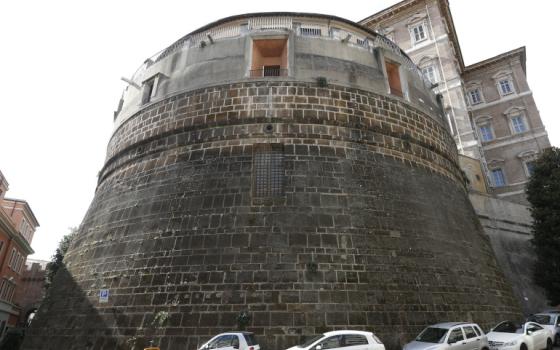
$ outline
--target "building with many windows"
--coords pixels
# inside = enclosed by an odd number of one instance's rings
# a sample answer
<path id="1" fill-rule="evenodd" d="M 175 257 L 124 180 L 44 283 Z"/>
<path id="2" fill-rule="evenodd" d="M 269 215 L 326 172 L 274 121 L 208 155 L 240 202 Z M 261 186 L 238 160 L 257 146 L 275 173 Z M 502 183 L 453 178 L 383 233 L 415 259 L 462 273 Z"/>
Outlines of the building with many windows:
<path id="1" fill-rule="evenodd" d="M 478 159 L 482 159 L 481 148 L 472 127 L 466 102 L 462 76 L 464 69 L 464 64 L 458 41 L 447 0 L 406 0 L 366 18 L 359 23 L 384 35 L 402 48 L 419 67 L 428 80 L 432 82 L 434 92 L 442 95 L 446 119 L 461 154 Z"/>
<path id="2" fill-rule="evenodd" d="M 532 162 L 543 149 L 551 146 L 526 78 L 526 51 L 524 47 L 516 49 L 465 67 L 448 0 L 404 0 L 359 22 L 387 36 L 403 49 L 421 69 L 427 79 L 434 84 L 433 90 L 442 95 L 447 119 L 461 154 L 480 160 L 486 182 L 491 193 L 503 199 L 526 205 L 524 190 L 532 169 Z"/>
<path id="3" fill-rule="evenodd" d="M 22 274 L 25 268 L 26 257 L 34 252 L 31 247 L 31 243 L 35 230 L 39 225 L 37 220 L 30 207 L 26 201 L 17 199 L 11 199 L 4 197 L 9 185 L 2 173 L 0 171 L 0 339 L 6 332 L 7 328 L 17 326 L 21 310 L 20 303 L 18 299 L 19 294 L 22 287 Z"/>
<path id="4" fill-rule="evenodd" d="M 541 119 L 526 78 L 526 49 L 522 47 L 466 67 L 463 75 L 473 122 L 479 137 L 490 175 L 490 183 L 496 196 L 508 200 L 521 203 L 526 203 L 524 190 L 533 168 L 533 162 L 542 150 L 550 146 L 547 134 Z"/>
<path id="5" fill-rule="evenodd" d="M 361 21 L 360 24 L 384 34 L 402 48 L 420 68 L 426 78 L 433 83 L 433 91 L 442 95 L 448 124 L 459 149 L 461 167 L 468 181 L 471 201 L 488 236 L 502 268 L 514 287 L 514 291 L 526 314 L 536 312 L 546 306 L 546 299 L 543 292 L 532 283 L 532 269 L 534 256 L 530 244 L 532 223 L 524 191 L 533 168 L 533 161 L 550 143 L 527 81 L 526 70 L 526 49 L 521 47 L 471 65 L 465 65 L 448 0 L 404 0 Z"/>

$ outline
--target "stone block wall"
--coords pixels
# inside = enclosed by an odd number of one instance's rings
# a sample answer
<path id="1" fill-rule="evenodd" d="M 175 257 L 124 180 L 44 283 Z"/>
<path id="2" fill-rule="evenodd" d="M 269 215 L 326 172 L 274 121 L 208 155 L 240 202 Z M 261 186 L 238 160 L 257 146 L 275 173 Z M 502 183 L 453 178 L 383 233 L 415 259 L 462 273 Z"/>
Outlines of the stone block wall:
<path id="1" fill-rule="evenodd" d="M 532 218 L 530 214 L 530 207 L 482 194 L 470 193 L 469 195 L 472 204 L 486 233 L 489 237 L 493 249 L 495 253 L 498 264 L 513 287 L 514 294 L 519 301 L 525 316 L 551 309 L 544 290 L 533 283 L 533 271 L 536 260 L 536 255 L 531 243 L 532 235 Z"/>
<path id="2" fill-rule="evenodd" d="M 496 261 L 490 244 L 468 199 L 453 140 L 440 122 L 403 102 L 362 90 L 329 85 L 326 89 L 307 83 L 269 81 L 229 84 L 179 94 L 147 107 L 118 128 L 110 141 L 106 164 L 100 173 L 96 195 L 65 260 L 67 268 L 58 275 L 26 338 L 25 349 L 141 349 L 151 338 L 164 349 L 194 349 L 216 333 L 239 328 L 237 317 L 244 311 L 251 317 L 245 329 L 254 332 L 263 349 L 283 349 L 296 344 L 305 336 L 335 329 L 363 329 L 375 332 L 391 350 L 411 340 L 425 325 L 445 321 L 476 321 L 486 330 L 500 320 L 519 317 L 521 311 Z M 280 188 L 271 195 L 256 195 L 257 152 L 266 152 L 261 144 L 273 144 L 282 161 L 264 163 L 264 185 L 272 178 Z M 110 289 L 108 303 L 99 303 L 99 289 Z"/>

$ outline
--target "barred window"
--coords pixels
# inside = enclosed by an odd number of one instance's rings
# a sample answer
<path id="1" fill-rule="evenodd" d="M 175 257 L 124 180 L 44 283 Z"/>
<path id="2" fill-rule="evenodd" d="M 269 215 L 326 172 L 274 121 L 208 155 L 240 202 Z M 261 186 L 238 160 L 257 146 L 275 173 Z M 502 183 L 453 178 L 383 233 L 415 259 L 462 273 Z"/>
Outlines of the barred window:
<path id="1" fill-rule="evenodd" d="M 305 27 L 301 27 L 300 30 L 300 34 L 303 36 L 321 36 L 321 29 L 319 28 L 313 28 Z"/>
<path id="2" fill-rule="evenodd" d="M 272 197 L 282 195 L 283 193 L 284 166 L 283 161 L 283 144 L 254 144 L 253 163 L 253 193 L 255 197 Z"/>

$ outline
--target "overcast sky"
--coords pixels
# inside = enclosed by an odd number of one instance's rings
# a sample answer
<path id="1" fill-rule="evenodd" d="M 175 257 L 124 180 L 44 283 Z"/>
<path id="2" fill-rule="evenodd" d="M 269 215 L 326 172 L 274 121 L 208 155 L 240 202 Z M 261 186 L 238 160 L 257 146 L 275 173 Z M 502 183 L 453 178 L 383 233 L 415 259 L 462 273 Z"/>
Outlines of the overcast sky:
<path id="1" fill-rule="evenodd" d="M 208 23 L 227 16 L 250 12 L 273 11 L 313 12 L 334 15 L 358 21 L 395 3 L 387 0 L 353 1 L 298 0 L 266 1 L 156 1 L 121 0 L 104 1 L 18 0 L 0 2 L 0 143 L 0 168 L 11 185 L 7 196 L 28 200 L 41 225 L 36 234 L 32 246 L 37 253 L 30 258 L 49 259 L 61 238 L 70 227 L 79 225 L 93 197 L 98 173 L 104 162 L 106 146 L 112 131 L 113 114 L 125 84 L 119 77 L 130 77 L 143 61 L 184 35 Z M 560 53 L 555 35 L 558 35 L 556 1 L 484 0 L 449 0 L 466 65 L 524 45 L 527 49 L 527 66 L 528 80 L 553 145 L 560 146 L 560 128 L 555 101 L 559 98 L 552 85 L 559 81 L 557 59 Z"/>

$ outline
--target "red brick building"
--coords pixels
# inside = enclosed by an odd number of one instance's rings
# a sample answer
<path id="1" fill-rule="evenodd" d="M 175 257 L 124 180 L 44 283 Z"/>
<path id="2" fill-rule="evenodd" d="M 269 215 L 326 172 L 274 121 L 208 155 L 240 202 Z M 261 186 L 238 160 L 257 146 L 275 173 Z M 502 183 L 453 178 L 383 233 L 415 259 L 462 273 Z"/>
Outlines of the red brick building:
<path id="1" fill-rule="evenodd" d="M 9 185 L 2 173 L 0 171 L 0 339 L 6 332 L 7 328 L 17 326 L 21 311 L 20 303 L 18 299 L 19 291 L 22 287 L 22 274 L 27 256 L 34 253 L 31 247 L 31 243 L 36 228 L 40 225 L 27 202 L 23 200 L 6 198 L 5 196 Z"/>
<path id="2" fill-rule="evenodd" d="M 21 277 L 22 287 L 17 289 L 15 298 L 18 302 L 21 308 L 20 323 L 25 323 L 29 321 L 29 315 L 37 310 L 45 294 L 45 288 L 46 266 L 49 262 L 42 260 L 28 259 L 23 269 Z"/>

